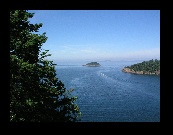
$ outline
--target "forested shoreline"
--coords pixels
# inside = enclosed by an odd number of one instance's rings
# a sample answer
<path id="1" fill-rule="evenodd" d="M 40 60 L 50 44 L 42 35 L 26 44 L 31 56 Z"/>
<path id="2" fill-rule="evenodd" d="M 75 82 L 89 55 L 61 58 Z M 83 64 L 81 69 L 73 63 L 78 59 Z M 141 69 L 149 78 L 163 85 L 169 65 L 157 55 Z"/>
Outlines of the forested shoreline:
<path id="1" fill-rule="evenodd" d="M 160 75 L 160 60 L 154 59 L 156 60 L 151 59 L 153 60 L 145 61 L 144 61 L 140 63 L 134 64 L 130 66 L 126 66 L 121 70 L 124 72 L 130 73 L 141 74 L 157 75 Z"/>
<path id="2" fill-rule="evenodd" d="M 101 66 L 99 63 L 95 62 L 91 62 L 89 63 L 88 63 L 85 65 L 82 66 L 95 67 Z"/>

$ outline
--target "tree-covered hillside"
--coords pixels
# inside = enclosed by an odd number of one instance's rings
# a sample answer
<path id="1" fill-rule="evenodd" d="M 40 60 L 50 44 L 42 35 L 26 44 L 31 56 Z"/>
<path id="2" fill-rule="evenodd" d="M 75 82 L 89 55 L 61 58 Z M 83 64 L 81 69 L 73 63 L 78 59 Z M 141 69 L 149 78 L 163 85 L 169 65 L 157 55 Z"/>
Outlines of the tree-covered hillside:
<path id="1" fill-rule="evenodd" d="M 82 66 L 90 66 L 95 67 L 102 66 L 97 62 L 89 62 L 91 63 L 88 63 L 85 65 Z"/>
<path id="2" fill-rule="evenodd" d="M 141 74 L 153 74 L 160 75 L 160 60 L 154 59 L 156 60 L 151 59 L 153 60 L 146 61 L 140 62 L 142 63 L 132 64 L 134 65 L 124 67 L 122 71 L 127 72 Z"/>

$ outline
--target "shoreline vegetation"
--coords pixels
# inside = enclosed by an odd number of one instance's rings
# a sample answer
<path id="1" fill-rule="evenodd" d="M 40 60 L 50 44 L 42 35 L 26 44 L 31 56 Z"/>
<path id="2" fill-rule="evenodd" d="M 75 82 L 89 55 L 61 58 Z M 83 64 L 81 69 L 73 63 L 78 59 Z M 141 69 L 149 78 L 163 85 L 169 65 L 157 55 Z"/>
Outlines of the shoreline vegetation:
<path id="1" fill-rule="evenodd" d="M 153 75 L 160 75 L 160 60 L 154 59 L 156 60 L 151 59 L 153 60 L 145 61 L 144 61 L 140 63 L 134 64 L 130 66 L 127 66 L 122 69 L 123 72 L 136 74 L 140 74 Z"/>
<path id="2" fill-rule="evenodd" d="M 89 63 L 88 63 L 84 65 L 81 66 L 93 67 L 97 67 L 102 66 L 97 62 L 91 62 Z"/>

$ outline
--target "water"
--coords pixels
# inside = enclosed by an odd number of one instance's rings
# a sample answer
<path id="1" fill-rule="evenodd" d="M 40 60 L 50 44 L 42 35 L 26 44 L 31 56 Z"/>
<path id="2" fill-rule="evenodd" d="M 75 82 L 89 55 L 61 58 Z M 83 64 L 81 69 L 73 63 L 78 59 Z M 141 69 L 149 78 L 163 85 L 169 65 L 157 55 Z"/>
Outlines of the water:
<path id="1" fill-rule="evenodd" d="M 128 66 L 137 62 L 99 62 L 101 65 L 101 67 L 86 67 L 81 64 L 76 65 L 72 65 L 56 66 L 57 73 L 57 77 L 65 84 L 66 89 L 74 88 L 75 89 L 72 94 L 78 97 L 77 103 L 82 113 L 81 122 L 160 122 L 160 76 L 148 75 L 138 75 L 126 73 L 122 72 L 121 70 L 124 66 Z"/>

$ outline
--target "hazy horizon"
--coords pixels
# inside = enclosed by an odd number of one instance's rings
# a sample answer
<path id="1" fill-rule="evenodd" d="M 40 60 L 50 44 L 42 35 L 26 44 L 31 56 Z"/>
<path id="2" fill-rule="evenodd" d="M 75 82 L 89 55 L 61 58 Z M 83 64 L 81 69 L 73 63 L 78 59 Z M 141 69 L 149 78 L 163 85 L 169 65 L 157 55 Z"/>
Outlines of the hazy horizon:
<path id="1" fill-rule="evenodd" d="M 39 30 L 38 34 L 45 32 L 48 39 L 43 45 L 42 48 L 48 50 L 52 56 L 46 58 L 57 62 L 71 62 L 104 61 L 132 61 L 156 59 L 160 59 L 160 10 L 28 10 L 32 13 L 35 13 L 33 18 L 29 19 L 30 23 L 43 23 L 43 26 Z"/>

